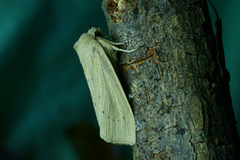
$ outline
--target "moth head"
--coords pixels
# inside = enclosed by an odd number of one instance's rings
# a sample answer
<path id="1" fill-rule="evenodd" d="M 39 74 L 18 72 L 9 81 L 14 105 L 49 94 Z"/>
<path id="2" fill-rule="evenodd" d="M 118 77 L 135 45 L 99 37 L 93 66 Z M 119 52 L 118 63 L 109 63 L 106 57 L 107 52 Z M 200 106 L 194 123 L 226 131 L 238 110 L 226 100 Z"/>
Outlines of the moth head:
<path id="1" fill-rule="evenodd" d="M 104 38 L 105 37 L 104 33 L 100 28 L 92 27 L 92 28 L 88 30 L 88 34 L 92 35 L 93 36 L 95 37 L 93 38 L 99 37 L 103 37 Z"/>

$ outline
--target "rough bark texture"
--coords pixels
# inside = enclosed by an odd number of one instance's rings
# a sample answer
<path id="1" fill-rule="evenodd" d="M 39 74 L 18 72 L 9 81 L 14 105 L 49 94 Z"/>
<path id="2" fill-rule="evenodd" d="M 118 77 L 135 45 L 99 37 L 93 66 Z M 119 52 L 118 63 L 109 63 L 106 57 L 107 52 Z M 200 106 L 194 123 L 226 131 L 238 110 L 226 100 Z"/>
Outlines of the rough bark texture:
<path id="1" fill-rule="evenodd" d="M 229 89 L 229 75 L 225 67 L 222 45 L 219 40 L 222 36 L 216 36 L 218 40 L 216 42 L 211 25 L 206 0 L 103 0 L 103 7 L 108 23 L 111 36 L 117 42 L 122 42 L 126 44 L 128 49 L 133 49 L 137 48 L 137 51 L 130 53 L 120 53 L 119 57 L 120 73 L 121 80 L 127 93 L 135 116 L 137 137 L 137 143 L 133 147 L 133 153 L 134 159 L 138 160 L 147 159 L 199 159 L 203 160 L 212 159 L 238 159 L 239 142 Z"/>

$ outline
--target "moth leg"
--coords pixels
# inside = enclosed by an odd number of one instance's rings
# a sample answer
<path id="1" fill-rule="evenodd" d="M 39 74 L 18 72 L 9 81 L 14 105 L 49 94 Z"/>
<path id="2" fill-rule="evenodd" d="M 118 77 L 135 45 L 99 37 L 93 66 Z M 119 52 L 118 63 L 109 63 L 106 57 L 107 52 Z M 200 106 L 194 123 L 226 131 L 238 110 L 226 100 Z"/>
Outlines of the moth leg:
<path id="1" fill-rule="evenodd" d="M 118 43 L 110 41 L 107 41 L 111 44 L 116 45 L 124 45 L 126 49 L 126 45 L 123 43 Z"/>
<path id="2" fill-rule="evenodd" d="M 127 46 L 123 43 L 118 43 L 110 41 L 106 39 L 101 39 L 103 40 L 109 43 L 109 44 L 116 45 L 124 45 L 125 49 L 126 47 Z"/>
<path id="3" fill-rule="evenodd" d="M 109 45 L 110 46 L 114 49 L 118 51 L 126 52 L 129 53 L 137 50 L 138 49 L 128 50 L 121 49 L 113 45 L 123 45 L 127 46 L 123 43 L 118 43 L 112 42 L 102 38 L 98 38 L 99 41 L 103 41 L 99 43 L 105 42 L 105 45 Z"/>
<path id="4" fill-rule="evenodd" d="M 127 52 L 128 53 L 133 52 L 137 50 L 137 48 L 131 50 L 127 50 L 118 48 L 117 47 L 112 45 L 113 48 L 118 51 Z"/>

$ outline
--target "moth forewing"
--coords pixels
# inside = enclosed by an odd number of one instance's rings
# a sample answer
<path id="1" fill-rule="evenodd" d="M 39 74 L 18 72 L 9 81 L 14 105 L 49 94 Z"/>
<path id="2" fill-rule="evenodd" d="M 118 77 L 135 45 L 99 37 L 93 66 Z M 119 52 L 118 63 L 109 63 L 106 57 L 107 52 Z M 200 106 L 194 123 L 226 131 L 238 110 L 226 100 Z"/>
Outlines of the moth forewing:
<path id="1" fill-rule="evenodd" d="M 122 87 L 120 82 L 112 65 L 113 61 L 117 61 L 116 50 L 126 51 L 113 46 L 113 44 L 123 44 L 121 43 L 112 43 L 104 39 L 104 33 L 100 29 L 92 27 L 88 32 L 83 34 L 80 38 L 75 44 L 74 47 L 77 52 L 85 74 L 92 98 L 93 103 L 97 118 L 100 129 L 100 137 L 106 141 L 111 143 L 118 144 L 134 145 L 136 141 L 135 120 L 132 111 Z"/>

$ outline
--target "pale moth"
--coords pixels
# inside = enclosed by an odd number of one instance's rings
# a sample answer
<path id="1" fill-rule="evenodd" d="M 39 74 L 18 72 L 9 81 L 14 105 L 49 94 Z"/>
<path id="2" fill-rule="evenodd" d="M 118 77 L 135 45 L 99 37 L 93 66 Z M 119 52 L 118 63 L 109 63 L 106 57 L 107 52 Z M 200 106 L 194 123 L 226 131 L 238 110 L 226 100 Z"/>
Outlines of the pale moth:
<path id="1" fill-rule="evenodd" d="M 93 27 L 86 33 L 82 34 L 78 41 L 74 44 L 74 48 L 78 55 L 84 71 L 90 91 L 97 119 L 100 129 L 100 137 L 106 141 L 115 144 L 134 145 L 136 141 L 135 120 L 132 111 L 122 87 L 115 71 L 116 67 L 117 58 L 116 51 L 131 52 L 135 50 L 130 50 L 130 51 L 117 48 L 117 47 L 113 45 L 125 45 L 122 43 L 116 43 L 106 40 L 103 31 L 98 28 Z"/>

